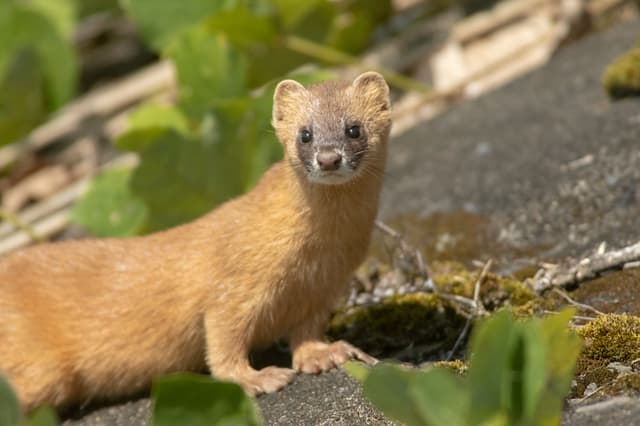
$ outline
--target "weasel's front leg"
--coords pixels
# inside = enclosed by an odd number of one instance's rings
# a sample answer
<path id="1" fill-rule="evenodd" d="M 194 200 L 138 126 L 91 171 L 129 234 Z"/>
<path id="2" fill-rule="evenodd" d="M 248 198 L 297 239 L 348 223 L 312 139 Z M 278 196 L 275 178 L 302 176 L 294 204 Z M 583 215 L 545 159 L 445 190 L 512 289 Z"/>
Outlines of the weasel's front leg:
<path id="1" fill-rule="evenodd" d="M 358 359 L 370 365 L 377 363 L 377 359 L 371 356 L 354 346 L 344 341 L 338 341 L 330 343 L 323 341 L 323 332 L 325 324 L 324 317 L 320 319 L 303 324 L 293 332 L 290 340 L 290 344 L 293 354 L 293 367 L 295 371 L 314 374 L 330 370 L 343 364 L 350 359 Z"/>
<path id="2" fill-rule="evenodd" d="M 217 318 L 206 315 L 205 320 L 207 356 L 207 363 L 213 376 L 219 379 L 232 381 L 238 383 L 248 394 L 253 395 L 276 392 L 291 382 L 295 375 L 295 370 L 271 366 L 258 370 L 252 368 L 249 362 L 249 356 L 250 346 L 247 341 L 247 336 L 240 330 L 233 326 L 222 330 Z"/>

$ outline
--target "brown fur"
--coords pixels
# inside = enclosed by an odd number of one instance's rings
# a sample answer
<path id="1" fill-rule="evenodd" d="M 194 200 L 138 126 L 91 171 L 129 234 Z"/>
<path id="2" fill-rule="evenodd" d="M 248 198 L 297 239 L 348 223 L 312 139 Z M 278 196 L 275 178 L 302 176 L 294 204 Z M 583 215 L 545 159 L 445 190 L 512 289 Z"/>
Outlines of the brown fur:
<path id="1" fill-rule="evenodd" d="M 248 351 L 283 338 L 290 340 L 295 370 L 312 373 L 327 370 L 354 356 L 370 362 L 371 358 L 344 342 L 325 344 L 321 337 L 330 311 L 345 290 L 350 275 L 364 257 L 377 210 L 390 123 L 388 89 L 381 76 L 367 72 L 351 84 L 325 83 L 306 89 L 291 80 L 280 83 L 274 97 L 274 126 L 285 149 L 285 158 L 266 172 L 254 190 L 225 204 L 196 221 L 145 237 L 74 241 L 37 246 L 14 253 L 0 261 L 0 372 L 8 376 L 26 411 L 44 403 L 59 407 L 99 398 L 123 396 L 148 387 L 154 377 L 171 372 L 198 371 L 208 366 L 216 377 L 235 380 L 251 393 L 272 392 L 289 383 L 295 371 L 272 367 L 258 371 L 249 367 Z M 312 184 L 305 179 L 295 152 L 297 126 L 314 115 L 357 116 L 369 134 L 368 148 L 356 177 L 341 185 Z"/>

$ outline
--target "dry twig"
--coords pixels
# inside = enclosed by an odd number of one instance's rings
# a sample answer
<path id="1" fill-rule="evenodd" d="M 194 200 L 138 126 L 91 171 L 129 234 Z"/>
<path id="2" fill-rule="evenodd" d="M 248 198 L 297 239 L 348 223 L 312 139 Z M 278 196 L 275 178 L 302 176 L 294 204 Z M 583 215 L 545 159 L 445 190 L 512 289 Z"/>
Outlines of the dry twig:
<path id="1" fill-rule="evenodd" d="M 536 291 L 540 292 L 553 287 L 562 287 L 582 282 L 594 278 L 600 273 L 607 270 L 615 268 L 622 268 L 626 263 L 640 260 L 640 241 L 634 244 L 621 249 L 597 254 L 583 259 L 575 265 L 567 266 L 561 265 L 546 267 L 540 270 L 534 279 L 533 287 Z"/>
<path id="2" fill-rule="evenodd" d="M 448 362 L 452 359 L 469 332 L 472 320 L 486 314 L 486 310 L 480 299 L 480 288 L 486 277 L 492 264 L 492 260 L 490 258 L 483 268 L 474 286 L 474 291 L 472 303 L 474 309 L 471 315 L 468 317 L 462 330 L 455 342 L 446 359 Z"/>
<path id="3" fill-rule="evenodd" d="M 413 259 L 420 273 L 425 279 L 432 278 L 431 272 L 420 251 L 408 244 L 399 232 L 395 230 L 380 220 L 376 220 L 375 225 L 379 230 L 397 241 L 402 252 L 409 258 Z"/>
<path id="4" fill-rule="evenodd" d="M 0 255 L 4 254 L 27 245 L 35 241 L 45 240 L 55 235 L 64 229 L 70 223 L 70 213 L 72 204 L 82 193 L 88 185 L 91 175 L 73 183 L 63 190 L 35 205 L 25 210 L 23 214 L 17 215 L 11 221 L 4 217 L 6 223 L 0 223 Z M 110 169 L 114 167 L 130 167 L 138 162 L 136 154 L 122 154 L 99 168 L 100 171 Z"/>
<path id="5" fill-rule="evenodd" d="M 563 298 L 570 304 L 580 309 L 590 311 L 598 315 L 605 315 L 604 313 L 598 310 L 592 306 L 578 302 L 571 298 L 568 294 L 561 290 L 557 288 L 553 288 L 553 292 L 559 295 Z"/>

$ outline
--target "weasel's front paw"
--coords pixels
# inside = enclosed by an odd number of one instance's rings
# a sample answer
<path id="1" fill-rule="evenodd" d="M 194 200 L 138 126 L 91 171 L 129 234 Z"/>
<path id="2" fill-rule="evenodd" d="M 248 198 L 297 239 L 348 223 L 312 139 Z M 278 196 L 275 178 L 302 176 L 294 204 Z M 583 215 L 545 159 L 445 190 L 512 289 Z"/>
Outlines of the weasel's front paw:
<path id="1" fill-rule="evenodd" d="M 235 379 L 244 389 L 249 395 L 256 395 L 275 392 L 281 389 L 291 382 L 296 374 L 294 370 L 286 368 L 282 368 L 270 366 L 259 370 L 252 370 Z"/>
<path id="2" fill-rule="evenodd" d="M 359 349 L 344 341 L 337 341 L 329 344 L 321 342 L 306 342 L 296 349 L 293 355 L 293 366 L 296 371 L 305 373 L 314 374 L 330 370 L 341 365 L 351 359 L 358 359 L 368 364 L 375 364 L 377 360 Z"/>

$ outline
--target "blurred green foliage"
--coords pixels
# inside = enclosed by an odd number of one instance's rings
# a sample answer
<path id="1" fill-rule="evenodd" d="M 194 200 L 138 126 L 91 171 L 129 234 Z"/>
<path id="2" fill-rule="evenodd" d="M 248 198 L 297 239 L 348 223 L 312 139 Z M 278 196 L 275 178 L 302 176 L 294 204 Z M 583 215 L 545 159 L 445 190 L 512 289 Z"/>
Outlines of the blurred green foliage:
<path id="1" fill-rule="evenodd" d="M 59 424 L 58 419 L 54 411 L 45 407 L 38 409 L 28 417 L 22 415 L 20 409 L 17 397 L 6 379 L 0 375 L 0 425 L 5 426 L 55 426 Z"/>
<path id="2" fill-rule="evenodd" d="M 356 52 L 366 47 L 375 28 L 388 18 L 391 11 L 389 0 L 376 1 L 352 0 L 337 2 L 314 0 L 301 2 L 289 0 L 241 0 L 176 2 L 149 0 L 122 0 L 122 7 L 133 20 L 150 46 L 175 65 L 178 82 L 178 101 L 175 106 L 144 104 L 130 117 L 128 130 L 115 142 L 119 148 L 137 152 L 142 160 L 127 179 L 116 173 L 105 173 L 75 207 L 73 218 L 95 235 L 127 235 L 164 229 L 200 216 L 217 205 L 250 189 L 268 166 L 281 157 L 281 148 L 270 125 L 272 94 L 276 82 L 309 60 L 303 52 L 290 50 L 286 39 L 294 36 L 347 52 Z M 144 206 L 144 214 L 135 216 L 132 226 L 115 226 L 111 219 L 129 217 L 126 210 L 139 203 Z M 306 83 L 331 78 L 330 72 L 314 71 L 295 75 L 297 79 Z M 109 200 L 109 208 L 97 208 L 99 199 Z"/>
<path id="3" fill-rule="evenodd" d="M 120 6 L 120 2 L 117 0 L 82 0 L 77 3 L 77 14 L 80 19 L 93 15 L 101 13 L 110 13 L 119 14 L 123 11 Z"/>
<path id="4" fill-rule="evenodd" d="M 263 424 L 262 418 L 255 401 L 248 397 L 240 386 L 234 383 L 219 381 L 209 376 L 188 374 L 174 374 L 157 379 L 153 384 L 152 395 L 153 406 L 152 411 L 152 425 L 157 426 L 174 426 L 179 425 L 202 426 L 218 425 L 239 426 L 257 426 Z M 25 416 L 21 413 L 17 397 L 6 379 L 0 375 L 0 426 L 56 426 L 60 424 L 55 412 L 47 407 L 37 408 L 30 416 Z"/>
<path id="5" fill-rule="evenodd" d="M 152 425 L 157 426 L 172 426 L 179 425 L 202 426 L 218 425 L 239 426 L 257 426 L 263 423 L 256 402 L 246 395 L 240 386 L 234 383 L 220 381 L 207 376 L 187 374 L 177 374 L 158 379 L 154 384 L 152 393 L 153 401 L 153 418 Z"/>
<path id="6" fill-rule="evenodd" d="M 75 24 L 75 3 L 71 0 L 2 0 L 0 4 L 0 145 L 14 142 L 46 118 L 49 113 L 60 107 L 73 95 L 76 79 L 76 60 L 70 42 L 71 33 Z"/>
<path id="7" fill-rule="evenodd" d="M 134 196 L 128 189 L 132 173 L 131 169 L 117 168 L 108 171 L 96 177 L 85 194 L 83 202 L 78 204 L 72 212 L 72 217 L 76 223 L 89 227 L 93 226 L 95 230 L 95 236 L 102 237 L 116 236 L 120 237 L 136 235 L 144 224 L 148 213 L 147 207 L 139 198 Z"/>
<path id="8" fill-rule="evenodd" d="M 470 366 L 466 377 L 440 367 L 423 370 L 409 370 L 383 362 L 368 371 L 355 363 L 347 366 L 363 383 L 365 395 L 388 416 L 409 426 L 472 426 L 476 425 L 515 426 L 560 425 L 563 400 L 569 390 L 575 364 L 581 348 L 581 339 L 567 329 L 574 310 L 566 310 L 559 314 L 542 319 L 536 318 L 517 320 L 507 311 L 499 312 L 483 322 L 474 330 L 470 345 Z"/>
<path id="9" fill-rule="evenodd" d="M 614 99 L 618 99 L 633 96 L 640 96 L 640 43 L 636 46 L 616 59 L 606 67 L 602 77 L 602 83 L 609 96 Z"/>

